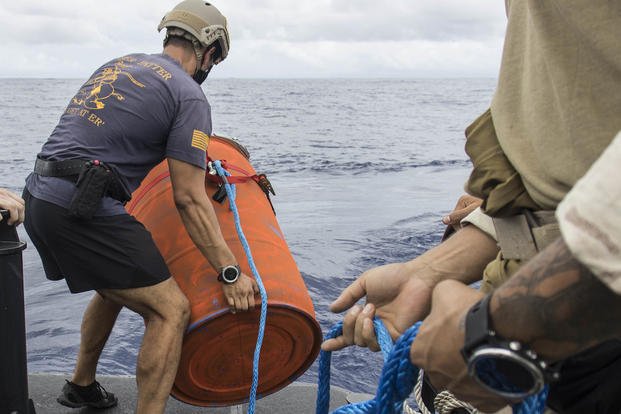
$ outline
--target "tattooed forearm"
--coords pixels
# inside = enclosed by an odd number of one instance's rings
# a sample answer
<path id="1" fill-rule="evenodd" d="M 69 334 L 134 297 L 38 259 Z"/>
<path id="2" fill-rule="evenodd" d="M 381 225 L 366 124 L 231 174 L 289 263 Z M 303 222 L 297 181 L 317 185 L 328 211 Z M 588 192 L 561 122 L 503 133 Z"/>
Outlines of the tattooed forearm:
<path id="1" fill-rule="evenodd" d="M 610 338 L 621 337 L 621 297 L 610 290 L 573 257 L 562 239 L 558 239 L 523 267 L 507 282 L 495 292 L 491 303 L 492 323 L 500 335 L 507 338 L 519 340 L 532 346 L 538 353 L 551 360 L 563 358 Z"/>

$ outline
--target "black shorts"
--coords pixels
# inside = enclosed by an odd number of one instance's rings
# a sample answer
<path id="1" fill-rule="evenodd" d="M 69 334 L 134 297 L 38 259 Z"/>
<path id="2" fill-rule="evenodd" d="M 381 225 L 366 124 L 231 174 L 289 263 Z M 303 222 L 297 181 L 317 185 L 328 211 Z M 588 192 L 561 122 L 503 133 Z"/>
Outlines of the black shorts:
<path id="1" fill-rule="evenodd" d="M 94 217 L 90 220 L 77 219 L 70 215 L 66 209 L 56 205 L 36 198 L 25 189 L 23 197 L 26 203 L 25 229 L 40 255 L 47 279 L 58 280 L 64 277 L 71 292 L 76 293 L 91 290 L 136 288 L 154 285 L 170 278 L 170 273 L 148 230 L 130 214 L 110 216 Z"/>

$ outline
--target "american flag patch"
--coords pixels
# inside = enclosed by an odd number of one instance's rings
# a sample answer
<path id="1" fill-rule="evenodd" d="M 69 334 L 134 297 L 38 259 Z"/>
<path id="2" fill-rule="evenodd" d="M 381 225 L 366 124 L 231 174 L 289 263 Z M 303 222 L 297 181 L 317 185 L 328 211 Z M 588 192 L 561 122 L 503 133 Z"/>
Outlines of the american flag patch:
<path id="1" fill-rule="evenodd" d="M 209 136 L 203 132 L 199 130 L 194 130 L 193 132 L 191 146 L 195 148 L 197 148 L 203 151 L 206 151 L 208 146 L 209 140 Z"/>

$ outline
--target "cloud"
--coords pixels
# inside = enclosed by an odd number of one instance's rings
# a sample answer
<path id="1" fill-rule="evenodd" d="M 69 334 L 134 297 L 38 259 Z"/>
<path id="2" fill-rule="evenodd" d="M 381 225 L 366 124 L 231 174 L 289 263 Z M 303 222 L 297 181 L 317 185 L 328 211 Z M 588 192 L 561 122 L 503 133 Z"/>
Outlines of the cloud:
<path id="1" fill-rule="evenodd" d="M 22 2 L 10 2 L 6 0 L 0 0 L 0 17 L 3 21 L 0 32 L 6 44 L 30 46 L 49 45 L 74 45 L 107 47 L 114 46 L 116 40 L 125 38 L 129 41 L 141 42 L 151 37 L 147 33 L 154 32 L 161 15 L 147 6 L 148 1 L 123 2 L 119 0 L 112 0 L 99 3 L 97 7 L 88 2 L 73 0 L 58 0 L 50 2 L 33 2 L 29 0 Z M 150 24 L 149 32 L 144 29 Z"/>
<path id="2" fill-rule="evenodd" d="M 265 39 L 295 41 L 305 41 L 316 40 L 346 42 L 367 41 L 448 40 L 493 37 L 501 37 L 504 29 L 504 19 L 499 16 L 501 9 L 490 4 L 490 0 L 475 0 L 467 2 L 451 0 L 394 0 L 387 2 L 364 0 L 320 0 L 312 2 L 291 2 L 284 7 L 285 2 L 278 0 L 268 0 L 259 2 L 251 8 L 242 7 L 242 1 L 234 0 L 226 2 L 227 7 L 235 7 L 236 13 L 230 18 L 232 34 L 240 34 L 241 39 Z"/>
<path id="3" fill-rule="evenodd" d="M 214 3 L 228 18 L 232 41 L 231 56 L 214 73 L 214 77 L 329 77 L 350 76 L 363 77 L 420 76 L 496 76 L 505 26 L 504 2 L 485 0 L 394 0 L 387 2 L 372 0 L 318 0 L 311 2 L 284 0 L 227 0 Z M 161 49 L 162 34 L 155 31 L 160 18 L 175 5 L 176 1 L 154 0 L 113 0 L 97 3 L 81 0 L 56 0 L 47 2 L 0 0 L 1 38 L 0 53 L 9 58 L 0 68 L 0 77 L 88 77 L 93 70 L 105 61 L 124 54 L 135 52 L 158 53 Z"/>
<path id="4" fill-rule="evenodd" d="M 491 77 L 497 76 L 497 48 L 472 41 L 460 41 L 439 43 L 428 41 L 357 42 L 352 43 L 336 42 L 308 42 L 303 44 L 291 42 L 271 41 L 253 42 L 239 41 L 235 52 L 222 66 L 214 69 L 214 76 L 270 78 L 345 77 Z"/>

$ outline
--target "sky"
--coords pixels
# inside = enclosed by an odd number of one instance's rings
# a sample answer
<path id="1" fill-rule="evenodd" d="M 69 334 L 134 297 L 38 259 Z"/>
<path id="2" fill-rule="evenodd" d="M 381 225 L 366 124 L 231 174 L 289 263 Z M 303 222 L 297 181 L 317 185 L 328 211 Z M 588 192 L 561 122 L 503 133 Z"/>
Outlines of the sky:
<path id="1" fill-rule="evenodd" d="M 494 0 L 217 0 L 212 3 L 227 17 L 231 38 L 230 56 L 212 71 L 209 77 L 236 78 L 337 78 L 496 77 L 499 67 L 506 20 L 503 0 Z M 0 55 L 4 61 L 0 64 L 0 77 L 86 78 L 101 64 L 116 57 L 135 52 L 161 53 L 163 33 L 158 33 L 156 28 L 161 18 L 177 4 L 179 0 L 103 0 L 96 2 L 89 0 L 0 0 Z"/>

